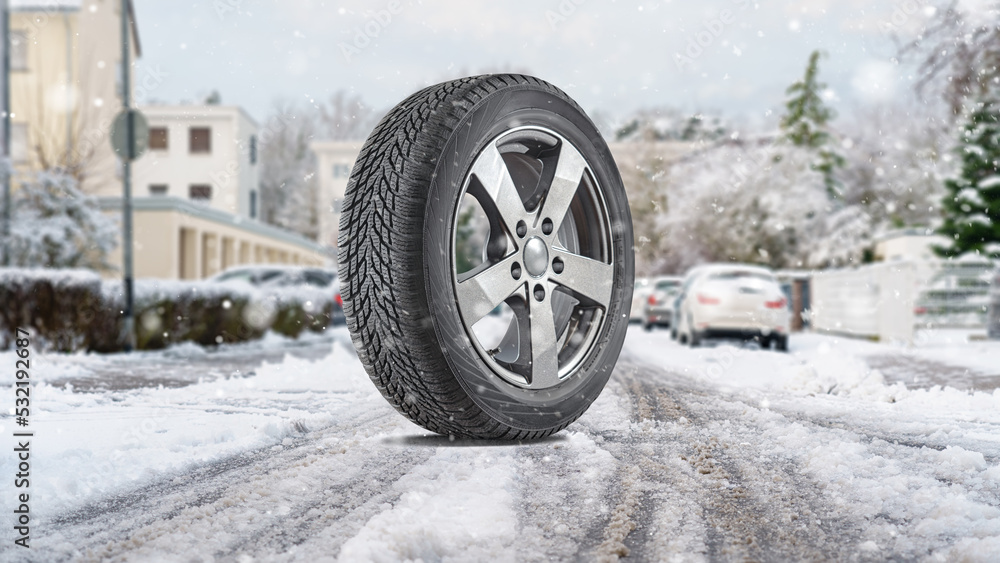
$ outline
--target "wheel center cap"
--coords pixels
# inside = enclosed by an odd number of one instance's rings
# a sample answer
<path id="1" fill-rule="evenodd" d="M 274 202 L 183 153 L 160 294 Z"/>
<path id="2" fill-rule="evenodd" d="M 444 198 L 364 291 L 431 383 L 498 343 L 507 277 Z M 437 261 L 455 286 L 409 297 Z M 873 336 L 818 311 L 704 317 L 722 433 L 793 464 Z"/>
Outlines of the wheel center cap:
<path id="1" fill-rule="evenodd" d="M 525 243 L 524 254 L 524 264 L 527 271 L 530 275 L 537 278 L 544 274 L 547 269 L 548 263 L 548 252 L 545 243 L 538 237 L 533 237 Z"/>

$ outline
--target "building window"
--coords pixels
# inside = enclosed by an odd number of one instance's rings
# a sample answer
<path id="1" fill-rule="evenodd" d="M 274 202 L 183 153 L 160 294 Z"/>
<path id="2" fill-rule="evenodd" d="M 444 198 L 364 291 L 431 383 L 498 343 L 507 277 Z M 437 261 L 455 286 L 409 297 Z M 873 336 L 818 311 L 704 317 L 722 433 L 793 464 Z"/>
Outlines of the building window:
<path id="1" fill-rule="evenodd" d="M 205 184 L 193 184 L 189 186 L 189 198 L 193 200 L 204 200 L 206 201 L 211 199 L 211 185 Z"/>
<path id="2" fill-rule="evenodd" d="M 10 153 L 12 161 L 20 163 L 28 160 L 28 127 L 26 123 L 11 123 Z"/>
<path id="3" fill-rule="evenodd" d="M 255 165 L 257 161 L 257 139 L 255 135 L 251 135 L 249 139 L 249 161 L 251 165 Z"/>
<path id="4" fill-rule="evenodd" d="M 169 135 L 167 127 L 151 127 L 149 130 L 149 149 L 154 150 L 168 150 L 169 146 Z"/>
<path id="5" fill-rule="evenodd" d="M 346 164 L 334 164 L 333 174 L 334 178 L 347 178 L 350 174 L 350 167 Z"/>
<path id="6" fill-rule="evenodd" d="M 24 71 L 28 69 L 27 62 L 28 41 L 26 31 L 12 30 L 10 33 L 10 41 L 9 45 L 10 53 L 10 70 L 15 71 Z"/>
<path id="7" fill-rule="evenodd" d="M 251 190 L 249 194 L 250 197 L 249 202 L 249 214 L 250 218 L 256 218 L 257 214 L 257 190 Z"/>
<path id="8" fill-rule="evenodd" d="M 189 130 L 189 153 L 211 153 L 211 129 L 208 127 L 191 127 Z"/>
<path id="9" fill-rule="evenodd" d="M 164 184 L 150 184 L 148 189 L 150 195 L 160 195 L 158 196 L 166 195 L 168 191 L 168 185 Z"/>

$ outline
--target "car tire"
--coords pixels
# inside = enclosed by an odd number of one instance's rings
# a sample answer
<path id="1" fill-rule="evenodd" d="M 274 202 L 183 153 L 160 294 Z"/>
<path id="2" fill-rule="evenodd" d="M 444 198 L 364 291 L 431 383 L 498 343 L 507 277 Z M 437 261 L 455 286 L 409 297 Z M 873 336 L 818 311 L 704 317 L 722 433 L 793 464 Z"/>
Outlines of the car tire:
<path id="1" fill-rule="evenodd" d="M 780 335 L 772 337 L 773 349 L 777 351 L 786 352 L 788 349 L 788 335 Z"/>
<path id="2" fill-rule="evenodd" d="M 699 347 L 701 344 L 702 338 L 700 334 L 696 331 L 692 330 L 689 339 L 689 343 L 692 348 Z"/>
<path id="3" fill-rule="evenodd" d="M 619 356 L 627 330 L 634 284 L 633 233 L 626 193 L 612 155 L 596 127 L 577 104 L 558 88 L 530 76 L 502 74 L 465 78 L 427 87 L 401 102 L 381 120 L 361 149 L 346 189 L 338 239 L 341 288 L 348 328 L 366 371 L 385 399 L 408 419 L 429 430 L 445 435 L 491 439 L 533 439 L 556 433 L 580 417 L 602 391 Z M 479 265 L 467 269 L 465 226 L 459 210 L 477 209 L 487 227 Z M 496 348 L 486 344 L 477 324 L 498 306 L 512 316 Z"/>

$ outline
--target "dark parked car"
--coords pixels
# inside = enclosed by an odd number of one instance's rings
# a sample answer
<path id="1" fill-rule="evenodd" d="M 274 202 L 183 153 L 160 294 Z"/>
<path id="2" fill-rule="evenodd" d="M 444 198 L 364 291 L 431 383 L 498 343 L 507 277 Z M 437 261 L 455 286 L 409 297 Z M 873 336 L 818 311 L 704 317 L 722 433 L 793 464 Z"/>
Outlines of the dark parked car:
<path id="1" fill-rule="evenodd" d="M 331 321 L 334 326 L 345 324 L 339 280 L 336 270 L 325 268 L 275 265 L 235 266 L 209 279 L 218 282 L 243 282 L 256 287 L 265 288 L 291 287 L 298 286 L 311 286 L 323 289 L 329 289 L 333 296 L 334 308 Z"/>
<path id="2" fill-rule="evenodd" d="M 668 328 L 672 327 L 674 302 L 679 292 L 682 280 L 678 277 L 662 277 L 656 279 L 652 284 L 652 289 L 647 298 L 643 310 L 643 317 L 642 321 L 644 329 L 648 331 L 655 327 L 663 327 Z"/>

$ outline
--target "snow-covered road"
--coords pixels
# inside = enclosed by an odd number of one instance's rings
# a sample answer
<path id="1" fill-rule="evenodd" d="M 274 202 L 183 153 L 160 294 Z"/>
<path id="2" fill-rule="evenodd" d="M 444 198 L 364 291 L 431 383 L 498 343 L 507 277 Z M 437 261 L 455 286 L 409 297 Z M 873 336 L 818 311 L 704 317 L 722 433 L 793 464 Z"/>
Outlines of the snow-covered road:
<path id="1" fill-rule="evenodd" d="M 72 386 L 73 377 L 92 379 L 112 359 L 40 355 L 34 399 L 40 410 L 34 417 L 31 549 L 3 541 L 0 559 L 319 561 L 618 559 L 641 560 L 684 559 L 896 559 L 995 560 L 1000 550 L 1000 392 L 983 383 L 1000 365 L 1000 343 L 929 342 L 915 350 L 807 334 L 793 338 L 790 355 L 726 345 L 688 350 L 670 341 L 665 332 L 630 331 L 622 358 L 604 394 L 578 423 L 550 439 L 529 443 L 472 443 L 428 434 L 396 414 L 377 394 L 340 333 L 329 357 L 289 356 L 239 373 L 213 372 L 200 379 L 173 377 L 184 385 L 133 384 L 124 389 L 99 384 L 84 393 Z M 906 373 L 885 377 L 867 363 L 939 365 L 979 382 L 962 389 L 906 385 Z M 11 530 L 9 502 L 14 492 L 4 476 L 4 529 Z M 0 455 L 0 474 L 14 473 L 13 456 Z M 4 451 L 12 451 L 10 418 L 4 418 Z M 189 364 L 209 361 L 192 352 Z"/>

